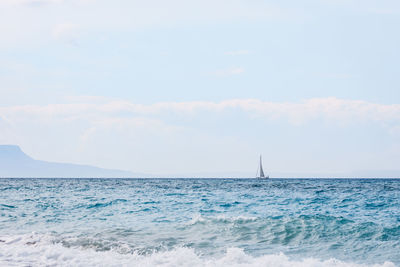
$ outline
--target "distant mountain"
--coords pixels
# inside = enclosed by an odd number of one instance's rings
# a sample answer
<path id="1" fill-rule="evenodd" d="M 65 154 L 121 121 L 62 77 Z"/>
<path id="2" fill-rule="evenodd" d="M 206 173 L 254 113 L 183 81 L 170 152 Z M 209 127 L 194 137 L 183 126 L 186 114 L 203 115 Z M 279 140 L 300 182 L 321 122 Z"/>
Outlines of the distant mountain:
<path id="1" fill-rule="evenodd" d="M 91 166 L 65 163 L 58 163 L 36 160 L 25 154 L 18 146 L 12 145 L 0 145 L 0 177 L 41 177 L 45 178 L 50 177 L 58 178 L 63 177 L 69 178 L 82 177 L 80 178 L 89 177 L 98 178 L 102 177 L 106 178 L 119 177 L 123 178 L 132 177 L 145 177 L 145 174 L 131 173 L 133 172 L 119 170 L 105 169 Z"/>

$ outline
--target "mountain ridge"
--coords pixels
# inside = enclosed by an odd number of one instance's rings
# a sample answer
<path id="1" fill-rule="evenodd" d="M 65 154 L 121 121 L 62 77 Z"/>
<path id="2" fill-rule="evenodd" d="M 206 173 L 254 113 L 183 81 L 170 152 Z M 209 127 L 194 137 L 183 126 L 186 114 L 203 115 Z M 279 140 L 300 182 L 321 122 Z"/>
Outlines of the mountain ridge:
<path id="1" fill-rule="evenodd" d="M 30 178 L 34 177 L 47 178 L 130 178 L 147 177 L 148 175 L 121 170 L 99 168 L 94 166 L 68 163 L 64 163 L 50 162 L 34 159 L 22 151 L 20 147 L 16 145 L 0 145 L 0 177 L 6 178 Z"/>

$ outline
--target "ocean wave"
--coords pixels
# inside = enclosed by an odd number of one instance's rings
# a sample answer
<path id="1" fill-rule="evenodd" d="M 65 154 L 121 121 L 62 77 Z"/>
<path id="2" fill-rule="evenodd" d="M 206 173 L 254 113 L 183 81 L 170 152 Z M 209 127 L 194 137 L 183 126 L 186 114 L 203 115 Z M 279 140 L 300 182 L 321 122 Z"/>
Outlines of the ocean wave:
<path id="1" fill-rule="evenodd" d="M 283 254 L 273 254 L 256 257 L 246 254 L 241 248 L 228 248 L 225 254 L 218 257 L 206 257 L 197 253 L 193 248 L 180 247 L 166 251 L 156 252 L 146 255 L 141 255 L 137 253 L 121 253 L 114 250 L 106 251 L 96 251 L 92 249 L 85 249 L 77 247 L 66 247 L 59 243 L 54 242 L 54 238 L 48 235 L 31 234 L 33 235 L 23 235 L 0 237 L 0 265 L 3 266 L 166 266 L 188 266 L 192 267 L 201 266 L 211 267 L 216 266 L 236 266 L 240 267 L 251 266 L 269 266 L 292 267 L 302 267 L 306 266 L 315 267 L 362 267 L 366 266 L 377 267 L 394 267 L 395 264 L 388 262 L 372 265 L 366 265 L 349 262 L 345 262 L 335 259 L 322 260 L 314 258 L 307 258 L 299 260 L 294 260 Z"/>
<path id="2" fill-rule="evenodd" d="M 224 215 L 210 216 L 203 216 L 200 214 L 195 214 L 189 222 L 188 224 L 191 225 L 202 224 L 210 222 L 219 223 L 243 223 L 256 221 L 259 218 L 255 217 L 245 216 L 240 215 L 240 216 L 229 217 Z"/>

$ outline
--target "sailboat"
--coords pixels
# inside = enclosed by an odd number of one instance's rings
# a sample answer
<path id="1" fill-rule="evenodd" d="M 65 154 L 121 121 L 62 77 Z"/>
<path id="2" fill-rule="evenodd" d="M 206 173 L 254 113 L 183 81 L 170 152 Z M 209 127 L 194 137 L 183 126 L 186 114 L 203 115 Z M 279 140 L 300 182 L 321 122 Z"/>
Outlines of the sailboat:
<path id="1" fill-rule="evenodd" d="M 269 177 L 269 175 L 265 176 L 262 165 L 262 157 L 260 154 L 260 160 L 259 169 L 259 173 L 257 170 L 256 178 L 261 179 L 268 179 Z"/>

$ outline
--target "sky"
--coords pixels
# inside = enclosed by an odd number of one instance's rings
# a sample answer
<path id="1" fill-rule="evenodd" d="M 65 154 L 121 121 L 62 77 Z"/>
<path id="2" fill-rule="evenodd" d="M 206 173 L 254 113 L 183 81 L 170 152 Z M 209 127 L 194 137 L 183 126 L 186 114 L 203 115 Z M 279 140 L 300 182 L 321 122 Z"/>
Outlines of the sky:
<path id="1" fill-rule="evenodd" d="M 167 0 L 0 0 L 0 144 L 17 144 L 33 158 L 48 161 L 76 163 L 159 175 L 189 175 L 195 173 L 219 174 L 236 173 L 256 174 L 259 154 L 263 155 L 265 172 L 273 176 L 285 175 L 294 176 L 303 174 L 352 176 L 357 171 L 380 173 L 400 169 L 400 2 L 396 0 L 306 0 L 302 1 L 218 0 L 187 1 Z"/>

